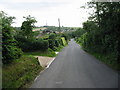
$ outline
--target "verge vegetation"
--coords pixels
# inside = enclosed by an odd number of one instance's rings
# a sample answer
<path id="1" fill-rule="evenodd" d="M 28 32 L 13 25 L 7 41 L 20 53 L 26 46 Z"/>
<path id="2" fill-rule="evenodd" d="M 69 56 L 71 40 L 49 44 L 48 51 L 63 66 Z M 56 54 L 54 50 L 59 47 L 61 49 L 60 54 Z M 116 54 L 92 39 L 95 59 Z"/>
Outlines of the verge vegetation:
<path id="1" fill-rule="evenodd" d="M 32 18 L 29 14 L 27 17 L 22 17 L 25 18 L 25 22 L 24 20 L 21 27 L 16 29 L 10 25 L 13 23 L 13 19 L 15 19 L 15 17 L 8 16 L 5 12 L 1 11 L 0 14 L 1 18 L 0 19 L 2 22 L 2 33 L 3 35 L 2 40 L 3 38 L 2 45 L 2 54 L 3 52 L 2 59 L 3 68 L 2 79 L 2 87 L 5 88 L 17 88 L 28 87 L 29 85 L 35 78 L 38 74 L 43 68 L 39 65 L 38 60 L 33 56 L 45 56 L 54 57 L 56 56 L 55 52 L 58 51 L 60 51 L 66 44 L 67 46 L 68 39 L 69 41 L 67 34 L 62 33 L 58 33 L 52 32 L 41 37 L 37 37 L 39 33 L 38 31 L 34 32 L 33 33 L 34 23 L 36 23 L 37 22 L 33 16 Z"/>
<path id="2" fill-rule="evenodd" d="M 95 12 L 89 17 L 87 21 L 83 23 L 83 28 L 81 28 L 72 33 L 72 37 L 75 38 L 76 42 L 80 44 L 84 50 L 90 53 L 108 65 L 117 70 L 120 70 L 120 52 L 119 48 L 120 42 L 120 30 L 119 32 L 120 26 L 119 20 L 120 21 L 120 3 L 118 2 L 107 2 L 109 3 L 101 2 L 91 2 L 89 3 L 88 4 L 88 8 L 93 8 Z"/>
<path id="3" fill-rule="evenodd" d="M 39 73 L 43 68 L 40 66 L 38 60 L 32 56 L 22 56 L 22 57 L 13 61 L 12 63 L 4 65 L 3 68 L 2 75 L 3 73 L 2 80 L 3 80 L 2 87 L 5 88 L 23 88 L 28 87 L 31 82 L 35 80 L 34 79 Z"/>

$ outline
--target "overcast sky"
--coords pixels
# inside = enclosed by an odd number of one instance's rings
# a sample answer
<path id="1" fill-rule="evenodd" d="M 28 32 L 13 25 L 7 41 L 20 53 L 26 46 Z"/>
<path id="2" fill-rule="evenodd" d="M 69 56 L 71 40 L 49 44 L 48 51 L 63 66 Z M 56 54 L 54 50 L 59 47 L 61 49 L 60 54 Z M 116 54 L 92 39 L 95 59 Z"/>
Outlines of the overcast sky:
<path id="1" fill-rule="evenodd" d="M 35 17 L 38 22 L 34 25 L 39 26 L 41 26 L 46 25 L 46 21 L 48 26 L 58 26 L 58 18 L 60 18 L 61 24 L 61 26 L 74 27 L 81 27 L 83 22 L 86 21 L 89 15 L 88 12 L 90 12 L 90 11 L 86 9 L 80 8 L 81 6 L 85 5 L 86 1 L 87 2 L 91 0 L 0 0 L 0 10 L 4 11 L 5 12 L 9 15 L 11 16 L 15 16 L 16 17 L 15 22 L 13 25 L 14 26 L 21 26 L 22 22 L 26 19 L 23 18 L 23 16 L 27 16 L 30 15 L 34 17 Z"/>

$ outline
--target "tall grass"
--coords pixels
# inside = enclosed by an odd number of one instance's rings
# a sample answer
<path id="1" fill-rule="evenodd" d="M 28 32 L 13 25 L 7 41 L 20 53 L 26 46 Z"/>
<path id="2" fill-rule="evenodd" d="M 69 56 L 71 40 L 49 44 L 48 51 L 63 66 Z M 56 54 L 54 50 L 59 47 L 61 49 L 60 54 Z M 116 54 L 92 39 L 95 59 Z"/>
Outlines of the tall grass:
<path id="1" fill-rule="evenodd" d="M 38 74 L 42 69 L 42 68 L 39 64 L 38 60 L 32 56 L 22 56 L 20 59 L 14 60 L 11 64 L 3 65 L 2 80 L 3 84 L 2 82 L 2 87 L 5 88 L 18 88 L 27 87 L 31 81 L 33 81 Z"/>
<path id="2" fill-rule="evenodd" d="M 115 53 L 105 54 L 107 55 L 98 53 L 93 52 L 89 52 L 90 54 L 94 56 L 98 59 L 106 64 L 112 68 L 118 71 L 120 70 L 120 67 L 118 67 L 118 62 L 114 59 L 116 58 L 114 54 Z"/>

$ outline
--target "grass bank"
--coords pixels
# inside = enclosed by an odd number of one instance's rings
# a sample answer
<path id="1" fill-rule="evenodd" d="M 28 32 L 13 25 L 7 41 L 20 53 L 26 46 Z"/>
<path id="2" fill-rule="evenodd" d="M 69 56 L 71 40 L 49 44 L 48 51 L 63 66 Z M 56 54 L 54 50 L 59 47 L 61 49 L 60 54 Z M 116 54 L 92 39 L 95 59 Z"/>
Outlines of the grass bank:
<path id="1" fill-rule="evenodd" d="M 30 87 L 30 86 L 36 77 L 40 72 L 40 71 L 44 69 L 45 68 L 43 68 L 40 66 L 38 60 L 33 56 L 43 56 L 54 57 L 56 56 L 55 51 L 54 51 L 50 49 L 46 50 L 48 51 L 41 51 L 29 52 L 25 52 L 23 56 L 20 58 L 16 60 L 15 61 L 14 59 L 12 63 L 3 65 L 2 80 L 3 84 L 2 82 L 2 87 L 5 88 L 26 88 Z M 59 52 L 64 46 L 59 46 L 61 47 L 57 47 L 56 50 L 57 51 Z"/>
<path id="2" fill-rule="evenodd" d="M 56 55 L 54 51 L 50 49 L 49 49 L 45 51 L 39 51 L 29 52 L 25 52 L 24 55 L 28 56 L 29 55 L 38 56 L 42 56 L 55 57 Z"/>
<path id="3" fill-rule="evenodd" d="M 114 59 L 116 58 L 114 54 L 110 53 L 112 54 L 105 54 L 107 55 L 98 53 L 87 51 L 89 53 L 94 56 L 98 59 L 106 64 L 115 70 L 120 71 L 120 67 L 118 65 L 117 61 Z"/>
<path id="4" fill-rule="evenodd" d="M 67 44 L 65 46 L 61 46 L 57 47 L 55 52 L 60 52 Z"/>
<path id="5" fill-rule="evenodd" d="M 93 52 L 89 50 L 88 50 L 85 48 L 83 48 L 82 44 L 77 42 L 78 44 L 82 46 L 81 48 L 85 51 L 97 58 L 99 60 L 103 62 L 110 67 L 115 70 L 120 71 L 120 67 L 118 66 L 120 66 L 115 59 L 116 59 L 116 55 L 114 53 L 110 53 L 104 54 Z"/>
<path id="6" fill-rule="evenodd" d="M 38 60 L 32 56 L 22 56 L 21 58 L 13 61 L 12 63 L 4 65 L 3 66 L 2 71 L 3 69 L 2 74 L 2 87 L 5 88 L 23 88 L 28 87 L 39 73 L 42 69 L 42 68 L 39 64 Z"/>

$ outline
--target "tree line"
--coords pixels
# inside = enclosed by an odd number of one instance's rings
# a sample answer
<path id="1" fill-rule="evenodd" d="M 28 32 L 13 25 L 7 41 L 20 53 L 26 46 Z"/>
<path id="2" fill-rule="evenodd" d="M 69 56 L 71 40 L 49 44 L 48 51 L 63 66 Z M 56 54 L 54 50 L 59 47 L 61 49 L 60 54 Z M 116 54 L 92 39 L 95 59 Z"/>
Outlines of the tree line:
<path id="1" fill-rule="evenodd" d="M 63 46 L 68 43 L 64 43 L 64 41 L 67 42 L 69 38 L 68 38 L 67 34 L 63 33 L 58 33 L 60 34 L 55 33 L 51 33 L 47 38 L 35 38 L 37 37 L 36 33 L 31 30 L 36 26 L 34 25 L 37 21 L 33 16 L 32 18 L 29 14 L 27 17 L 22 17 L 25 18 L 25 21 L 22 22 L 22 27 L 21 25 L 20 30 L 16 30 L 13 26 L 10 25 L 12 24 L 14 19 L 16 18 L 11 16 L 10 16 L 3 11 L 1 11 L 0 14 L 1 18 L 0 19 L 2 22 L 1 26 L 2 28 L 2 63 L 5 64 L 10 63 L 14 60 L 18 59 L 19 58 L 23 55 L 24 52 L 43 51 L 45 51 L 49 49 L 54 50 L 54 51 L 57 50 L 57 47 Z"/>
<path id="2" fill-rule="evenodd" d="M 89 2 L 88 4 L 88 8 L 92 8 L 96 11 L 95 12 L 91 14 L 91 15 L 86 22 L 83 23 L 83 28 L 81 28 L 78 30 L 72 33 L 72 37 L 75 37 L 77 42 L 80 43 L 85 50 L 92 53 L 96 53 L 98 54 L 106 57 L 106 61 L 109 64 L 113 64 L 118 66 L 120 63 L 120 47 L 119 49 L 120 41 L 120 2 Z"/>

